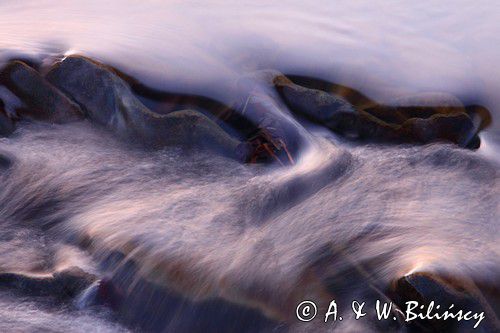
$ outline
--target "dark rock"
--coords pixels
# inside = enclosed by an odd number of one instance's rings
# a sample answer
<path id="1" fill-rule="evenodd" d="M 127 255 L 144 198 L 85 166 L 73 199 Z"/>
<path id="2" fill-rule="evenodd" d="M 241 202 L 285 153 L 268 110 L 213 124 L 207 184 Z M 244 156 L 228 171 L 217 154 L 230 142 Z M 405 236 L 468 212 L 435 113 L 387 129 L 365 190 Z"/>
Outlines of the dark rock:
<path id="1" fill-rule="evenodd" d="M 100 281 L 94 294 L 95 300 L 91 304 L 104 304 L 112 308 L 117 314 L 121 321 L 142 331 L 151 332 L 218 332 L 282 332 L 287 331 L 285 324 L 276 319 L 267 317 L 257 308 L 249 304 L 240 304 L 215 295 L 210 298 L 196 299 L 178 290 L 154 283 L 142 277 L 139 268 L 133 261 L 126 259 L 121 254 L 115 253 L 106 261 L 105 270 L 113 273 L 110 277 Z"/>
<path id="2" fill-rule="evenodd" d="M 0 83 L 2 83 L 25 103 L 29 107 L 23 110 L 19 116 L 56 123 L 66 123 L 83 119 L 83 115 L 79 107 L 69 99 L 61 92 L 46 80 L 36 71 L 27 65 L 19 61 L 13 61 L 6 66 L 0 74 Z"/>
<path id="3" fill-rule="evenodd" d="M 252 120 L 256 127 L 256 131 L 250 135 L 249 140 L 251 147 L 251 154 L 249 162 L 265 162 L 273 159 L 284 165 L 287 164 L 294 164 L 294 156 L 296 156 L 299 149 L 303 144 L 302 139 L 303 135 L 300 134 L 300 129 L 296 124 L 292 122 L 292 118 L 282 113 L 271 97 L 265 93 L 253 92 L 247 98 L 240 111 L 245 116 Z"/>
<path id="4" fill-rule="evenodd" d="M 352 105 L 340 97 L 332 95 L 321 90 L 311 89 L 297 85 L 281 74 L 273 79 L 274 85 L 289 108 L 295 113 L 301 114 L 315 121 L 322 123 L 335 130 L 343 130 L 352 127 L 358 117 L 358 113 Z"/>
<path id="5" fill-rule="evenodd" d="M 247 152 L 240 141 L 232 137 L 224 131 L 214 122 L 204 115 L 196 111 L 190 110 L 183 110 L 173 112 L 158 118 L 153 118 L 154 122 L 146 120 L 145 124 L 149 124 L 149 130 L 146 126 L 143 133 L 139 133 L 150 142 L 152 142 L 169 145 L 195 147 L 209 149 L 241 160 L 245 160 Z"/>
<path id="6" fill-rule="evenodd" d="M 84 290 L 96 280 L 95 276 L 85 272 L 79 268 L 75 267 L 70 268 L 50 275 L 44 275 L 40 276 L 17 273 L 0 273 L 0 287 L 5 288 L 10 288 L 23 293 L 33 296 L 51 296 L 62 300 L 75 297 Z"/>
<path id="7" fill-rule="evenodd" d="M 66 296 L 72 298 L 79 294 L 97 280 L 97 278 L 95 275 L 88 273 L 77 267 L 74 266 L 69 268 L 62 271 L 57 272 L 53 274 L 54 283 L 58 285 L 62 292 L 61 294 Z"/>
<path id="8" fill-rule="evenodd" d="M 478 148 L 480 141 L 477 135 L 479 131 L 491 123 L 491 116 L 486 108 L 479 106 L 464 106 L 459 99 L 452 95 L 444 93 L 424 93 L 400 98 L 386 105 L 380 105 L 364 110 L 377 118 L 400 127 L 398 133 L 400 139 L 408 142 L 425 143 L 440 141 L 448 141 L 470 149 Z"/>
<path id="9" fill-rule="evenodd" d="M 365 102 L 368 107 L 364 108 L 356 108 L 342 97 L 333 95 L 324 91 L 299 86 L 283 75 L 274 73 L 272 83 L 284 101 L 292 112 L 305 116 L 310 119 L 326 126 L 337 133 L 350 138 L 377 141 L 400 143 L 426 143 L 438 141 L 452 142 L 461 146 L 474 149 L 479 146 L 480 141 L 477 135 L 479 131 L 491 123 L 491 116 L 486 108 L 479 106 L 470 106 L 466 107 L 453 95 L 442 93 L 426 93 L 403 97 L 396 100 L 387 105 L 378 105 Z"/>
<path id="10" fill-rule="evenodd" d="M 15 127 L 14 122 L 9 118 L 4 109 L 4 104 L 2 100 L 0 98 L 0 137 L 5 136 L 3 137 L 9 136 L 13 131 L 14 133 Z"/>
<path id="11" fill-rule="evenodd" d="M 350 87 L 340 84 L 327 81 L 321 79 L 308 76 L 294 75 L 287 75 L 288 78 L 293 82 L 298 85 L 312 89 L 320 90 L 336 96 L 340 97 L 351 104 L 357 109 L 363 110 L 367 108 L 375 106 L 379 104 L 364 94 Z"/>
<path id="12" fill-rule="evenodd" d="M 13 164 L 13 162 L 14 158 L 8 153 L 1 151 L 0 152 L 0 169 L 6 169 L 10 168 Z"/>
<path id="13" fill-rule="evenodd" d="M 483 332 L 495 331 L 498 327 L 498 320 L 494 312 L 478 298 L 476 293 L 472 291 L 474 288 L 458 281 L 450 280 L 446 280 L 436 275 L 428 273 L 414 273 L 400 278 L 393 283 L 392 290 L 393 297 L 398 305 L 402 310 L 406 309 L 406 302 L 413 301 L 417 302 L 426 309 L 429 304 L 433 301 L 435 305 L 433 313 L 442 313 L 446 310 L 453 304 L 452 313 L 461 310 L 465 312 L 470 311 L 477 313 L 484 311 L 485 315 L 485 320 L 481 322 L 478 331 Z M 446 332 L 455 330 L 464 331 L 472 330 L 476 320 L 459 322 L 450 319 L 446 320 L 433 318 L 435 319 L 416 319 L 409 323 L 409 328 L 413 331 Z M 414 311 L 418 312 L 427 313 L 419 308 Z M 436 309 L 436 305 L 440 305 L 440 310 Z"/>
<path id="14" fill-rule="evenodd" d="M 303 87 L 295 84 L 283 75 L 274 76 L 273 83 L 282 98 L 292 112 L 305 116 L 311 120 L 326 126 L 335 132 L 350 138 L 361 139 L 372 139 L 393 140 L 398 138 L 398 126 L 386 122 L 371 114 L 355 108 L 354 106 L 343 98 L 320 90 Z"/>
<path id="15" fill-rule="evenodd" d="M 273 79 L 275 75 L 282 75 L 275 71 L 266 70 L 259 71 L 243 77 L 238 80 L 237 85 L 241 97 L 234 109 L 237 110 L 238 115 L 251 122 L 252 126 L 246 126 L 252 130 L 248 133 L 245 133 L 251 147 L 250 162 L 266 162 L 272 160 L 278 161 L 281 164 L 294 164 L 295 158 L 299 150 L 307 145 L 307 135 L 304 129 L 293 118 L 283 103 L 276 99 L 273 89 Z M 267 86 L 263 85 L 263 81 Z"/>
<path id="16" fill-rule="evenodd" d="M 437 93 L 422 93 L 400 97 L 386 104 L 378 104 L 364 109 L 365 111 L 386 122 L 401 125 L 409 119 L 414 118 L 425 119 L 438 114 L 446 115 L 466 112 L 460 100 L 451 94 Z"/>
<path id="17" fill-rule="evenodd" d="M 0 154 L 0 168 L 3 169 L 7 169 L 11 166 L 12 162 L 6 157 Z"/>
<path id="18" fill-rule="evenodd" d="M 178 145 L 191 148 L 209 148 L 238 159 L 245 158 L 238 155 L 244 150 L 239 148 L 240 142 L 228 134 L 209 118 L 199 112 L 191 110 L 176 111 L 165 115 L 152 112 L 135 97 L 127 83 L 114 73 L 111 68 L 87 58 L 80 56 L 70 56 L 53 66 L 46 76 L 49 81 L 63 91 L 80 105 L 88 117 L 93 121 L 110 129 L 121 137 L 128 138 L 136 138 L 153 147 L 161 147 L 167 145 Z"/>
<path id="19" fill-rule="evenodd" d="M 394 109 L 389 110 L 400 114 L 404 121 L 411 118 L 428 118 L 435 115 L 452 115 L 465 113 L 469 116 L 479 130 L 486 128 L 491 124 L 492 120 L 490 112 L 485 108 L 479 105 L 470 105 L 464 106 L 460 100 L 455 96 L 450 94 L 434 92 L 435 93 L 422 93 L 399 98 L 389 103 Z"/>
<path id="20" fill-rule="evenodd" d="M 471 118 L 477 131 L 478 132 L 486 128 L 491 125 L 492 121 L 492 116 L 488 109 L 482 106 L 478 105 L 467 105 L 465 108 L 467 114 Z"/>
<path id="21" fill-rule="evenodd" d="M 437 114 L 425 119 L 419 118 L 412 118 L 404 122 L 401 129 L 414 141 L 424 143 L 439 140 L 444 140 L 459 144 L 461 146 L 466 146 L 475 135 L 473 122 L 467 114 L 463 113 L 458 113 L 454 114 Z"/>

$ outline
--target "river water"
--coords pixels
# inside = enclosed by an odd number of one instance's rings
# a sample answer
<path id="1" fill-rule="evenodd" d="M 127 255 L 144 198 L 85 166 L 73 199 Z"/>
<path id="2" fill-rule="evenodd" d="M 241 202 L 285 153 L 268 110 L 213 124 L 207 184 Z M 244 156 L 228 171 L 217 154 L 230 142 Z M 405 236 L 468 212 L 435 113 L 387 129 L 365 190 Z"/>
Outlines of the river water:
<path id="1" fill-rule="evenodd" d="M 272 68 L 288 74 L 305 75 L 349 86 L 382 103 L 411 93 L 435 91 L 453 93 L 465 102 L 485 105 L 493 115 L 493 125 L 481 135 L 482 147 L 475 152 L 441 144 L 422 146 L 356 145 L 312 124 L 300 124 L 310 145 L 302 151 L 295 166 L 278 168 L 243 164 L 204 153 L 188 156 L 173 148 L 152 152 L 130 147 L 100 129 L 85 123 L 66 125 L 25 124 L 10 138 L 0 139 L 0 152 L 12 158 L 15 166 L 0 175 L 0 268 L 2 272 L 45 273 L 75 265 L 101 276 L 112 276 L 116 271 L 105 270 L 101 264 L 118 251 L 137 266 L 137 279 L 144 279 L 194 302 L 216 299 L 248 308 L 292 331 L 332 329 L 316 321 L 303 325 L 294 318 L 294 307 L 302 299 L 313 298 L 325 301 L 339 294 L 342 300 L 360 299 L 375 300 L 394 279 L 414 271 L 440 273 L 498 288 L 500 274 L 499 203 L 499 164 L 500 60 L 500 4 L 490 1 L 319 1 L 312 3 L 293 1 L 145 1 L 92 1 L 81 2 L 3 0 L 0 4 L 0 63 L 16 56 L 48 62 L 63 54 L 82 53 L 114 66 L 154 88 L 172 92 L 204 95 L 229 104 L 234 96 L 230 92 L 239 78 L 260 69 Z M 0 292 L 0 331 L 119 331 L 131 329 L 106 308 L 60 304 L 7 291 Z M 197 321 L 196 311 L 177 310 L 178 316 L 165 318 L 167 331 L 197 331 L 182 321 Z M 338 330 L 364 331 L 379 330 L 372 320 L 358 321 L 347 317 Z M 166 313 L 144 315 L 155 321 Z M 84 238 L 91 246 L 79 246 Z M 228 315 L 224 320 L 230 322 L 236 319 Z M 326 287 L 320 281 L 333 281 Z"/>

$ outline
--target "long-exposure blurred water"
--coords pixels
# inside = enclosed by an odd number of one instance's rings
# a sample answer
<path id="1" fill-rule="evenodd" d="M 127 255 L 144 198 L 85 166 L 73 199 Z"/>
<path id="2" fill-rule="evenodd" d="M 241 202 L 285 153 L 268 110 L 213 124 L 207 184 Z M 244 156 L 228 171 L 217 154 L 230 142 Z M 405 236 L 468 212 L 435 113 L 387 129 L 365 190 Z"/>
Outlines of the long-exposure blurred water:
<path id="1" fill-rule="evenodd" d="M 99 264 L 118 251 L 138 266 L 138 276 L 193 300 L 220 299 L 254 309 L 293 330 L 332 328 L 317 323 L 301 324 L 294 319 L 294 306 L 302 299 L 315 298 L 325 303 L 336 292 L 345 299 L 372 298 L 394 279 L 412 271 L 434 272 L 497 287 L 500 276 L 499 209 L 500 186 L 498 181 L 500 92 L 500 4 L 493 1 L 321 1 L 310 3 L 302 1 L 102 1 L 2 1 L 0 5 L 0 63 L 14 57 L 32 57 L 48 63 L 61 54 L 80 53 L 112 65 L 152 87 L 172 92 L 199 94 L 230 104 L 236 80 L 258 69 L 275 68 L 285 73 L 307 75 L 352 87 L 381 102 L 417 92 L 449 92 L 469 103 L 482 104 L 493 113 L 493 124 L 482 136 L 482 147 L 475 152 L 448 145 L 409 146 L 355 145 L 310 124 L 302 124 L 310 144 L 293 167 L 278 168 L 241 164 L 203 153 L 188 157 L 173 148 L 152 152 L 131 148 L 86 123 L 59 126 L 38 124 L 24 125 L 13 137 L 0 139 L 0 153 L 12 158 L 15 164 L 5 172 L 0 169 L 0 271 L 5 272 L 43 273 L 74 265 L 104 276 Z M 55 307 L 35 299 L 0 293 L 0 330 L 89 331 L 92 319 L 97 331 L 125 331 L 111 314 Z M 347 319 L 342 328 L 357 331 L 377 330 L 372 323 Z M 326 292 L 319 281 L 341 281 L 349 275 L 349 281 L 339 282 Z M 300 193 L 290 193 L 289 188 L 300 188 Z M 92 245 L 78 247 L 84 240 Z"/>

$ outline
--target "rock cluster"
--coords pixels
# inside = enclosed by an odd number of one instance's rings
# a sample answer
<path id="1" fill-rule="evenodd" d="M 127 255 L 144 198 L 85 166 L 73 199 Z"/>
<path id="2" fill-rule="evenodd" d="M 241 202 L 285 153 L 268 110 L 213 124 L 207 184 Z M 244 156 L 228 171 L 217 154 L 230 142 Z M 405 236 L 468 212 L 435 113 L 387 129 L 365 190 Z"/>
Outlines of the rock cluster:
<path id="1" fill-rule="evenodd" d="M 239 160 L 246 160 L 246 146 L 226 132 L 212 120 L 203 114 L 194 110 L 179 110 L 165 115 L 150 111 L 132 92 L 128 84 L 110 68 L 85 57 L 71 56 L 56 64 L 43 76 L 27 65 L 18 61 L 11 62 L 1 71 L 0 82 L 22 100 L 27 107 L 17 111 L 20 119 L 31 119 L 45 121 L 52 123 L 63 123 L 87 119 L 112 131 L 122 138 L 142 143 L 154 148 L 173 145 L 189 148 L 209 149 Z M 1 134 L 7 135 L 12 132 L 12 120 L 0 112 Z"/>
<path id="2" fill-rule="evenodd" d="M 478 133 L 491 123 L 491 116 L 485 108 L 475 105 L 464 106 L 456 97 L 446 94 L 421 94 L 398 99 L 386 105 L 370 102 L 362 106 L 356 105 L 344 96 L 296 83 L 291 78 L 276 72 L 268 72 L 265 81 L 278 97 L 278 101 L 264 91 L 253 91 L 245 98 L 240 107 L 215 115 L 195 109 L 171 110 L 165 113 L 152 111 L 137 96 L 123 76 L 112 68 L 83 56 L 69 56 L 50 67 L 44 75 L 21 61 L 12 61 L 0 71 L 0 85 L 5 87 L 24 103 L 24 107 L 16 109 L 16 115 L 6 111 L 4 103 L 0 98 L 0 137 L 10 136 L 15 130 L 16 120 L 43 121 L 56 124 L 87 120 L 112 132 L 122 139 L 139 142 L 153 148 L 172 146 L 208 150 L 242 161 L 255 162 L 274 160 L 282 164 L 293 164 L 303 141 L 302 129 L 294 119 L 293 115 L 307 118 L 348 139 L 381 142 L 422 144 L 441 141 L 467 148 L 478 148 L 479 142 Z M 220 299 L 194 302 L 144 280 L 127 281 L 124 277 L 132 275 L 135 268 L 116 273 L 115 279 L 102 279 L 74 268 L 41 277 L 15 273 L 0 273 L 0 287 L 13 289 L 30 294 L 72 299 L 90 289 L 87 301 L 106 304 L 134 322 L 142 319 L 151 331 L 165 326 L 163 316 L 157 322 L 140 312 L 134 314 L 128 305 L 135 304 L 134 309 L 169 313 L 171 304 L 175 304 L 180 310 L 205 315 L 204 320 L 213 320 L 221 307 L 224 313 L 244 314 L 229 325 L 228 331 L 238 331 L 245 322 L 257 323 L 265 328 L 280 326 L 281 322 L 273 322 L 252 308 Z M 482 299 L 467 288 L 458 288 L 447 281 L 431 274 L 416 273 L 397 279 L 387 292 L 399 306 L 410 300 L 417 300 L 423 304 L 437 299 L 443 304 L 454 303 L 473 309 L 483 309 Z M 454 329 L 449 322 L 433 321 L 420 321 L 413 328 L 434 331 Z M 298 193 L 307 194 L 307 187 L 302 179 L 296 179 L 283 195 L 292 197 Z M 0 169 L 8 169 L 14 162 L 9 156 L 0 152 Z M 335 171 L 340 173 L 348 167 L 344 164 L 330 170 L 328 177 Z M 248 121 L 250 128 L 243 129 L 233 122 Z M 286 105 L 291 114 L 281 112 L 279 103 Z M 129 293 L 125 292 L 130 284 L 137 286 Z M 496 320 L 487 328 L 498 329 Z M 184 328 L 194 323 L 178 323 Z M 232 133 L 221 122 L 235 129 Z M 163 299 L 169 299 L 169 304 L 164 303 Z M 152 295 L 160 295 L 156 300 Z"/>
<path id="3" fill-rule="evenodd" d="M 491 116 L 485 108 L 476 105 L 464 106 L 455 96 L 437 93 L 408 96 L 384 105 L 370 101 L 364 106 L 355 105 L 340 95 L 294 83 L 291 79 L 276 71 L 264 71 L 259 74 L 269 86 L 277 92 L 282 101 L 276 101 L 271 94 L 252 91 L 236 110 L 219 104 L 217 112 L 203 111 L 203 105 L 197 105 L 192 109 L 172 109 L 167 112 L 154 112 L 143 104 L 132 87 L 138 87 L 150 95 L 158 95 L 163 93 L 151 90 L 110 67 L 85 57 L 74 55 L 65 58 L 48 69 L 44 75 L 21 61 L 11 61 L 0 72 L 0 86 L 5 87 L 25 104 L 23 108 L 17 108 L 15 116 L 4 111 L 4 104 L 0 99 L 0 136 L 8 136 L 14 131 L 16 119 L 44 121 L 59 124 L 86 119 L 110 130 L 123 139 L 138 142 L 152 148 L 171 146 L 209 150 L 245 162 L 259 162 L 276 161 L 283 165 L 293 164 L 300 149 L 304 144 L 304 129 L 293 119 L 293 115 L 308 118 L 349 139 L 379 142 L 423 144 L 440 141 L 452 143 L 468 148 L 478 148 L 480 143 L 478 133 L 491 123 Z M 279 107 L 280 103 L 286 105 L 292 115 Z"/>

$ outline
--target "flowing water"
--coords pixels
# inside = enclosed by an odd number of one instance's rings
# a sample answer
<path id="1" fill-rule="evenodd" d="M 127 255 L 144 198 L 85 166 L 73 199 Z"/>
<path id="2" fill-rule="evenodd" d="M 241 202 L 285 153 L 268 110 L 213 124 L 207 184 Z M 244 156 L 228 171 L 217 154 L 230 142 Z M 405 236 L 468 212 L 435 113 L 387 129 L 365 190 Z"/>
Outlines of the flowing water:
<path id="1" fill-rule="evenodd" d="M 233 4 L 220 1 L 93 1 L 79 2 L 3 0 L 0 4 L 0 63 L 14 57 L 32 58 L 48 63 L 61 54 L 81 53 L 111 64 L 156 89 L 207 96 L 228 104 L 233 101 L 235 81 L 259 69 L 274 68 L 288 74 L 305 75 L 353 87 L 381 103 L 406 94 L 425 91 L 451 92 L 466 102 L 485 105 L 493 114 L 493 124 L 482 136 L 482 147 L 475 152 L 444 144 L 417 146 L 356 145 L 302 120 L 294 120 L 306 142 L 294 167 L 245 165 L 203 152 L 187 155 L 172 147 L 152 152 L 120 142 L 110 134 L 85 122 L 68 125 L 24 124 L 12 137 L 0 139 L 0 153 L 13 160 L 12 167 L 0 171 L 0 271 L 43 274 L 75 265 L 100 276 L 116 276 L 122 262 L 132 262 L 136 273 L 127 288 L 134 289 L 145 280 L 193 303 L 215 299 L 225 304 L 237 304 L 279 324 L 277 329 L 304 330 L 327 330 L 333 327 L 320 322 L 300 323 L 295 319 L 295 306 L 303 299 L 317 299 L 319 304 L 335 297 L 347 303 L 354 299 L 375 300 L 394 279 L 413 271 L 434 272 L 497 287 L 500 276 L 498 140 L 500 109 L 500 36 L 498 24 L 500 5 L 491 1 L 321 1 L 310 3 L 295 1 L 239 1 Z M 70 306 L 4 291 L 0 295 L 0 331 L 120 331 L 130 329 L 105 308 L 82 306 L 83 299 Z M 182 321 L 202 320 L 196 311 L 180 307 L 175 316 L 165 317 L 167 331 L 197 331 Z M 372 321 L 352 320 L 347 318 L 337 326 L 340 330 L 365 331 L 380 329 Z M 103 265 L 118 253 L 122 256 L 117 265 Z M 230 322 L 237 317 L 216 315 L 211 319 Z M 291 117 L 282 104 L 275 102 L 283 117 Z M 143 315 L 154 321 L 165 312 Z M 175 297 L 162 295 L 168 304 Z"/>

